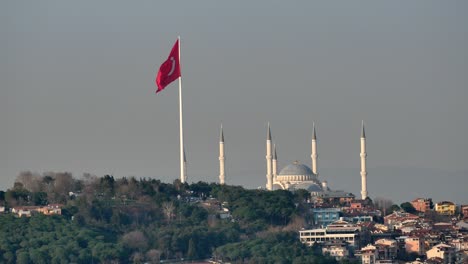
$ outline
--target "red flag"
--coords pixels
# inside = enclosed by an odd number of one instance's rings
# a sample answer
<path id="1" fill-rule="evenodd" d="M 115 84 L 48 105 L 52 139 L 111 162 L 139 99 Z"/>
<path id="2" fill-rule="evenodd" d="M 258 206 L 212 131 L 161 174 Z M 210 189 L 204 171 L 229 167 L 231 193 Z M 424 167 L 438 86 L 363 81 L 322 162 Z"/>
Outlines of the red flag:
<path id="1" fill-rule="evenodd" d="M 161 91 L 168 85 L 175 80 L 181 76 L 179 57 L 179 40 L 177 40 L 170 53 L 167 60 L 161 65 L 156 78 L 156 84 L 158 88 L 156 92 L 157 93 Z"/>

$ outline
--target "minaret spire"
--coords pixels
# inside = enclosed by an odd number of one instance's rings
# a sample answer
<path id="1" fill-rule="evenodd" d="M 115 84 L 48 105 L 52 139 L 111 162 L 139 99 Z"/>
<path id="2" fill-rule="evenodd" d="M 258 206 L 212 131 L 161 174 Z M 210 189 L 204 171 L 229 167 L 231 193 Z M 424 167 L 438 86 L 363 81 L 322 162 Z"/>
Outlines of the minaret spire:
<path id="1" fill-rule="evenodd" d="M 364 122 L 362 119 L 362 127 L 361 134 L 361 138 L 366 138 L 365 133 Z"/>
<path id="2" fill-rule="evenodd" d="M 361 140 L 361 151 L 360 155 L 361 159 L 361 173 L 360 171 L 361 179 L 361 197 L 364 201 L 368 196 L 367 187 L 367 181 L 366 160 L 367 156 L 366 149 L 366 141 L 364 125 L 364 121 L 362 121 Z"/>
<path id="3" fill-rule="evenodd" d="M 317 160 L 318 156 L 317 151 L 317 141 L 316 136 L 315 121 L 313 124 L 312 147 L 312 151 L 311 155 L 312 161 L 312 170 L 315 175 L 318 175 L 317 166 Z"/>
<path id="4" fill-rule="evenodd" d="M 315 122 L 313 122 L 313 135 L 312 139 L 315 140 L 316 140 L 316 135 Z"/>
<path id="5" fill-rule="evenodd" d="M 268 127 L 267 136 L 267 140 L 270 140 L 271 142 L 271 133 L 270 124 L 268 121 Z"/>
<path id="6" fill-rule="evenodd" d="M 185 148 L 183 150 L 183 162 L 184 172 L 183 170 L 184 174 L 183 173 L 185 181 L 186 183 L 187 179 L 187 162 Z"/>
<path id="7" fill-rule="evenodd" d="M 277 157 L 276 144 L 273 144 L 273 151 L 272 168 L 273 178 L 275 181 L 275 179 L 277 175 Z"/>
<path id="8" fill-rule="evenodd" d="M 224 142 L 223 126 L 221 123 L 220 132 L 220 142 Z"/>
<path id="9" fill-rule="evenodd" d="M 267 175 L 266 173 L 267 182 L 266 186 L 267 190 L 272 190 L 273 188 L 273 182 L 272 163 L 272 148 L 271 133 L 270 124 L 268 123 L 267 137 L 266 144 L 266 151 L 267 171 Z"/>
<path id="10" fill-rule="evenodd" d="M 221 124 L 219 144 L 219 168 L 220 172 L 219 177 L 220 184 L 225 184 L 225 162 L 224 143 L 224 137 L 223 128 L 222 124 Z"/>

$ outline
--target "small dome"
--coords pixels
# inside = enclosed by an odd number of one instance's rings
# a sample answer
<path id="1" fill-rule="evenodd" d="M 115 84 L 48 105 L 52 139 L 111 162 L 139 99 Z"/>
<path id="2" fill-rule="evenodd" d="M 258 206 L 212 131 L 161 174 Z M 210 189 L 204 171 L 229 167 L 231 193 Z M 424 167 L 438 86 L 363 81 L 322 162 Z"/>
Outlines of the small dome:
<path id="1" fill-rule="evenodd" d="M 313 175 L 313 173 L 311 169 L 307 166 L 303 164 L 298 164 L 296 161 L 295 163 L 288 165 L 282 169 L 278 175 Z"/>

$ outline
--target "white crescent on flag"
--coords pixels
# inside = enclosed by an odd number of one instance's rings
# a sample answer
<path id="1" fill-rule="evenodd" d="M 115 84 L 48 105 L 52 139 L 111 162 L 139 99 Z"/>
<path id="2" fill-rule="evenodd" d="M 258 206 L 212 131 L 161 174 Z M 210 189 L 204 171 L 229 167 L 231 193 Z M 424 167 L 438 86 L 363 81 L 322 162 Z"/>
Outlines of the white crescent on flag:
<path id="1" fill-rule="evenodd" d="M 171 68 L 171 69 L 168 74 L 168 76 L 169 76 L 173 74 L 176 66 L 176 62 L 174 58 L 174 57 L 171 56 L 170 59 L 172 63 Z"/>

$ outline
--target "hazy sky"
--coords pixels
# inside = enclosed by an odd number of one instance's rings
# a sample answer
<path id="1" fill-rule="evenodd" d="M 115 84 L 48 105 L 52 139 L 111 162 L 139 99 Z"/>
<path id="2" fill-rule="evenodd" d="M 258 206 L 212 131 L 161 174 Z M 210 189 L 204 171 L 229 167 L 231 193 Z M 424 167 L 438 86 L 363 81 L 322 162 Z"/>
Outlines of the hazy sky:
<path id="1" fill-rule="evenodd" d="M 189 181 L 218 181 L 218 139 L 220 122 L 224 126 L 226 145 L 226 171 L 228 183 L 252 188 L 266 185 L 265 143 L 267 122 L 271 123 L 273 140 L 277 143 L 280 168 L 295 160 L 310 165 L 312 122 L 316 121 L 317 129 L 320 179 L 328 179 L 330 188 L 347 190 L 360 196 L 359 149 L 361 119 L 366 121 L 368 164 L 368 190 L 371 197 L 382 196 L 400 202 L 418 197 L 432 197 L 436 202 L 445 199 L 468 204 L 468 28 L 468 1 L 109 1 L 1 1 L 0 13 L 0 191 L 10 188 L 19 172 L 29 170 L 41 173 L 47 171 L 69 171 L 78 177 L 87 172 L 97 175 L 151 177 L 170 182 L 179 177 L 178 98 L 177 81 L 156 96 L 154 81 L 159 66 L 167 57 L 178 35 L 181 39 L 184 122 Z"/>

